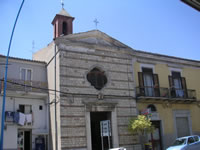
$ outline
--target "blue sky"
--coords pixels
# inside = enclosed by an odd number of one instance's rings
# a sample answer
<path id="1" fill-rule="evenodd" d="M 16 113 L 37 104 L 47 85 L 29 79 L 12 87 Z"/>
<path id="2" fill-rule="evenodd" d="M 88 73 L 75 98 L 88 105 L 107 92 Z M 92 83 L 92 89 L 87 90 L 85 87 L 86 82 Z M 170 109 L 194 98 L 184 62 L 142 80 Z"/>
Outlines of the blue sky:
<path id="1" fill-rule="evenodd" d="M 133 48 L 133 49 L 162 54 L 185 58 L 199 60 L 200 54 L 199 55 L 200 47 L 200 12 L 199 12 L 178 0 L 99 0 L 64 0 L 65 5 L 64 8 L 69 12 L 71 16 L 75 17 L 74 24 L 74 33 L 83 32 L 95 29 L 94 19 L 97 18 L 100 23 L 98 25 L 98 29 L 116 39 Z M 54 17 L 61 9 L 60 0 L 25 0 L 16 28 L 11 48 L 10 55 L 15 57 L 32 59 L 32 53 L 46 46 L 53 40 L 53 26 L 50 24 Z M 1 41 L 0 48 L 0 54 L 7 55 L 7 51 L 10 37 L 16 15 L 22 1 L 20 0 L 0 0 L 0 35 L 1 33 L 0 40 Z M 31 47 L 34 40 L 34 48 Z"/>

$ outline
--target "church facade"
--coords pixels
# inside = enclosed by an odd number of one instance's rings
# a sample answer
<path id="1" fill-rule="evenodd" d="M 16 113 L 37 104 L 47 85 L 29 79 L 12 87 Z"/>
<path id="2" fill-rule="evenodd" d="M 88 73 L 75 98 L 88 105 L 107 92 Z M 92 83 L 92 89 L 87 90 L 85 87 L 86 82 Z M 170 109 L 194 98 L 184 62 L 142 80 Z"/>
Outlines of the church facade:
<path id="1" fill-rule="evenodd" d="M 134 86 L 134 78 L 132 58 L 130 54 L 133 51 L 129 47 L 101 32 L 97 30 L 76 34 L 72 34 L 73 29 L 72 24 L 74 18 L 69 15 L 63 8 L 60 13 L 56 15 L 52 23 L 54 27 L 54 40 L 45 48 L 35 53 L 32 59 L 45 61 L 47 64 L 48 83 L 49 89 L 55 90 L 49 92 L 50 103 L 53 103 L 50 107 L 51 136 L 53 149 L 66 150 L 78 149 L 81 150 L 98 150 L 119 147 L 125 147 L 128 149 L 140 149 L 138 137 L 131 134 L 128 130 L 129 119 L 137 115 Z M 102 129 L 104 126 L 107 130 Z"/>
<path id="2" fill-rule="evenodd" d="M 73 18 L 63 8 L 60 13 L 56 15 L 52 22 L 54 29 L 54 39 L 48 46 L 40 50 L 33 55 L 33 60 L 45 61 L 47 65 L 47 73 L 49 93 L 50 113 L 50 138 L 53 150 L 101 150 L 119 147 L 124 147 L 128 150 L 140 150 L 141 147 L 138 135 L 131 134 L 128 130 L 128 125 L 131 118 L 148 111 L 152 122 L 155 127 L 155 132 L 147 137 L 154 150 L 164 150 L 178 137 L 200 133 L 198 114 L 200 113 L 199 86 L 200 62 L 198 61 L 134 50 L 126 45 L 102 32 L 98 30 L 94 30 L 86 32 L 73 34 Z"/>

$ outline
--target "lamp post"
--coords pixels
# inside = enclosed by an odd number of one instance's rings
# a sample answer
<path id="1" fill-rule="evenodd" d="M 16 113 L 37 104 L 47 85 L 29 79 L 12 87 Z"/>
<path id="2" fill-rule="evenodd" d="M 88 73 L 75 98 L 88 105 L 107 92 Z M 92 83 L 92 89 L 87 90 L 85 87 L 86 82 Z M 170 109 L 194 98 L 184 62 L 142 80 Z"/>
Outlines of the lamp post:
<path id="1" fill-rule="evenodd" d="M 10 51 L 12 40 L 16 25 L 17 21 L 23 5 L 24 4 L 24 0 L 23 0 L 19 9 L 14 25 L 12 31 L 9 44 L 8 49 L 6 60 L 5 70 L 4 83 L 4 91 L 3 96 L 2 111 L 1 126 L 1 130 L 0 145 L 0 150 L 3 150 L 4 133 L 4 128 L 5 114 L 5 110 L 6 94 L 7 80 L 8 64 L 8 59 Z"/>

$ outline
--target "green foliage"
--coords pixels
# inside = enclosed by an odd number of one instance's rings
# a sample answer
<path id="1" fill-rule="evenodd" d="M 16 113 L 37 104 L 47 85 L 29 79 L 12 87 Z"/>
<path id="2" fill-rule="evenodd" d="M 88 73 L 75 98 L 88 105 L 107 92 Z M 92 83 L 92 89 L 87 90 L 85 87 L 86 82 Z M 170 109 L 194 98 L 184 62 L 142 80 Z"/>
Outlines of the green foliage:
<path id="1" fill-rule="evenodd" d="M 134 134 L 135 133 L 137 133 L 141 135 L 145 135 L 145 134 L 153 132 L 154 128 L 152 125 L 152 123 L 146 116 L 142 115 L 138 115 L 137 118 L 133 118 L 130 120 L 128 128 L 130 129 L 128 130 Z"/>

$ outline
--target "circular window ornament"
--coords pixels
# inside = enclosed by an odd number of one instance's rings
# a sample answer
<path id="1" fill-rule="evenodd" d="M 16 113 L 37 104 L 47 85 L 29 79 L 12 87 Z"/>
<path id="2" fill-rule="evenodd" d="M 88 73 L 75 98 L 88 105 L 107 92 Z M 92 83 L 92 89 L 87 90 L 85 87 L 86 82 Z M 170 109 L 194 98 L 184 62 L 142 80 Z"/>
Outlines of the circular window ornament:
<path id="1" fill-rule="evenodd" d="M 95 89 L 100 90 L 107 84 L 107 78 L 105 74 L 105 71 L 103 71 L 97 68 L 93 68 L 87 75 L 87 79 L 89 83 L 90 81 L 90 83 Z"/>

